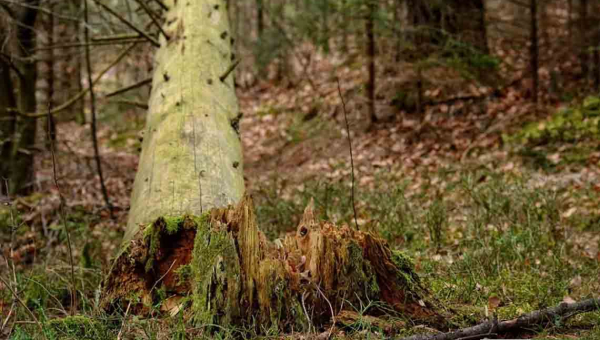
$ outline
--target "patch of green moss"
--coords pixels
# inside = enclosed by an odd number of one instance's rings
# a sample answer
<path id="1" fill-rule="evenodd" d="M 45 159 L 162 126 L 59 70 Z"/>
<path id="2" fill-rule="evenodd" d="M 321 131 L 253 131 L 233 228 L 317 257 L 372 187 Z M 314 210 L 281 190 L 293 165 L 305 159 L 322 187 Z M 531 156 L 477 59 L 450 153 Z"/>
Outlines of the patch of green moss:
<path id="1" fill-rule="evenodd" d="M 449 324 L 451 324 L 458 328 L 468 327 L 478 323 L 485 318 L 485 312 L 484 308 L 479 306 L 453 304 L 448 306 L 454 311 L 450 320 L 449 319 Z"/>
<path id="2" fill-rule="evenodd" d="M 146 261 L 145 267 L 145 271 L 148 272 L 153 268 L 154 262 L 154 255 L 160 246 L 160 230 L 155 221 L 155 223 L 148 225 L 144 231 L 144 238 L 148 247 L 148 255 Z"/>
<path id="3" fill-rule="evenodd" d="M 414 271 L 414 263 L 412 259 L 401 251 L 395 250 L 393 250 L 391 259 L 398 268 L 403 271 L 410 271 L 410 272 Z"/>
<path id="4" fill-rule="evenodd" d="M 187 265 L 182 265 L 180 266 L 174 271 L 178 278 L 178 284 L 181 285 L 187 282 L 191 279 L 192 275 L 192 268 L 190 264 L 185 264 Z"/>
<path id="5" fill-rule="evenodd" d="M 166 287 L 165 289 L 164 285 L 160 285 L 160 287 L 156 288 L 154 292 L 155 294 L 153 295 L 154 305 L 155 308 L 160 308 L 160 305 L 161 307 L 163 301 L 168 297 Z"/>
<path id="6" fill-rule="evenodd" d="M 417 275 L 414 268 L 414 264 L 411 258 L 402 252 L 397 250 L 393 250 L 392 253 L 391 259 L 398 269 L 398 278 L 403 282 L 404 282 L 408 290 L 409 291 L 413 291 L 420 283 L 419 277 Z"/>
<path id="7" fill-rule="evenodd" d="M 272 106 L 267 106 L 265 107 L 261 107 L 257 110 L 257 114 L 259 117 L 263 117 L 269 115 L 276 117 L 280 112 L 276 107 Z"/>
<path id="8" fill-rule="evenodd" d="M 523 314 L 528 313 L 536 309 L 528 303 L 524 303 L 519 305 L 512 304 L 505 306 L 499 307 L 496 311 L 499 319 L 503 320 L 515 318 Z"/>
<path id="9" fill-rule="evenodd" d="M 117 132 L 117 134 L 108 141 L 108 145 L 113 148 L 118 149 L 133 150 L 137 150 L 141 147 L 142 143 L 140 141 L 138 134 L 138 129 L 134 130 L 130 130 L 121 132 Z"/>
<path id="10" fill-rule="evenodd" d="M 54 319 L 44 322 L 44 328 L 48 339 L 110 339 L 111 335 L 107 328 L 100 322 L 89 317 L 81 315 L 76 315 L 58 319 Z"/>
<path id="11" fill-rule="evenodd" d="M 25 231 L 30 229 L 22 223 L 21 213 L 20 215 L 12 206 L 5 206 L 0 204 L 0 232 L 6 233 L 6 235 L 10 235 L 14 226 L 16 226 L 16 231 L 17 235 L 21 234 Z"/>
<path id="12" fill-rule="evenodd" d="M 355 285 L 360 285 L 360 287 L 346 287 L 350 291 L 358 290 L 365 291 L 370 299 L 377 299 L 380 292 L 380 288 L 377 282 L 377 277 L 371 263 L 363 257 L 363 250 L 356 242 L 351 241 L 346 249 L 348 258 L 347 267 L 345 270 L 345 279 L 340 280 L 342 285 L 350 284 Z"/>
<path id="13" fill-rule="evenodd" d="M 533 122 L 528 124 L 515 134 L 502 136 L 505 141 L 525 144 L 536 145 L 546 144 L 554 142 L 569 142 L 580 141 L 586 138 L 597 138 L 600 134 L 600 109 L 597 107 L 600 102 L 600 98 L 596 97 L 587 97 L 583 104 L 577 107 L 566 108 L 555 113 L 548 120 L 537 122 Z"/>
<path id="14" fill-rule="evenodd" d="M 50 279 L 50 278 L 42 273 L 34 274 L 27 278 L 22 277 L 23 281 L 20 282 L 20 289 L 22 289 L 22 295 L 23 299 L 30 309 L 35 310 L 39 308 L 44 308 L 48 305 L 50 301 L 55 299 L 64 300 L 68 299 L 69 295 L 68 287 L 59 281 Z"/>
<path id="15" fill-rule="evenodd" d="M 410 113 L 415 112 L 417 108 L 417 103 L 418 99 L 415 93 L 409 89 L 404 89 L 402 88 L 397 90 L 390 104 L 399 110 L 403 110 Z"/>
<path id="16" fill-rule="evenodd" d="M 233 241 L 226 231 L 217 231 L 212 229 L 209 220 L 209 216 L 206 214 L 197 220 L 197 229 L 192 257 L 192 268 L 193 300 L 192 307 L 194 322 L 198 324 L 228 324 L 232 321 L 228 319 L 217 320 L 219 314 L 226 318 L 239 314 L 239 304 L 234 303 L 233 299 L 228 299 L 228 296 L 236 296 L 239 291 L 241 275 L 235 247 Z"/>

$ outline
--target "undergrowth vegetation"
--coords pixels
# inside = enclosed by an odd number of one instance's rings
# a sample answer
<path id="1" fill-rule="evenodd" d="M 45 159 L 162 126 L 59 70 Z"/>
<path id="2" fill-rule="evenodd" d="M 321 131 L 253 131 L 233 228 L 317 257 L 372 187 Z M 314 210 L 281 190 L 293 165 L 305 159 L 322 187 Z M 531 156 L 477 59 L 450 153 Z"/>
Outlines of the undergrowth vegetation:
<path id="1" fill-rule="evenodd" d="M 600 166 L 600 162 L 598 141 L 600 137 L 600 98 L 593 96 L 585 99 L 582 104 L 572 107 L 567 107 L 559 110 L 545 120 L 532 122 L 528 124 L 514 134 L 510 135 L 504 135 L 504 140 L 510 144 L 518 146 L 516 152 L 536 168 L 548 171 L 558 171 L 567 168 L 579 167 L 588 165 Z"/>
<path id="2" fill-rule="evenodd" d="M 454 312 L 450 323 L 456 327 L 467 327 L 495 316 L 505 319 L 561 303 L 585 299 L 600 291 L 600 258 L 597 251 L 600 239 L 595 236 L 600 229 L 600 214 L 597 208 L 600 194 L 593 183 L 574 186 L 562 181 L 552 181 L 547 178 L 563 168 L 539 168 L 499 169 L 498 164 L 443 166 L 434 172 L 422 172 L 419 178 L 405 176 L 399 179 L 382 170 L 370 185 L 359 185 L 356 194 L 358 228 L 378 234 L 414 260 L 414 267 L 437 300 Z M 282 336 L 273 330 L 247 329 L 224 329 L 214 325 L 193 328 L 181 312 L 164 318 L 144 319 L 128 315 L 129 310 L 120 310 L 108 315 L 98 307 L 102 280 L 110 266 L 103 255 L 102 241 L 117 244 L 121 235 L 113 231 L 97 234 L 87 228 L 95 218 L 73 207 L 66 216 L 74 248 L 77 315 L 71 315 L 70 289 L 72 284 L 66 249 L 66 234 L 60 224 L 49 224 L 47 232 L 52 246 L 30 251 L 27 244 L 15 248 L 17 266 L 28 266 L 26 270 L 15 270 L 6 276 L 24 305 L 38 320 L 14 324 L 11 339 L 113 339 L 125 333 L 130 339 L 184 339 L 193 336 L 206 337 L 205 328 L 211 329 L 213 338 L 253 338 L 263 333 L 270 337 Z M 320 219 L 355 227 L 350 179 L 310 180 L 292 189 L 277 179 L 262 182 L 253 192 L 260 227 L 272 241 L 294 231 L 305 207 L 313 200 Z M 572 142 L 572 147 L 580 147 L 585 140 L 592 148 L 598 135 L 598 113 L 600 101 L 590 97 L 581 107 L 561 110 L 544 122 L 532 123 L 504 139 L 523 157 L 529 149 L 549 154 L 554 142 Z M 556 322 L 530 331 L 540 337 L 557 333 L 580 334 L 584 340 L 600 338 L 600 311 L 572 317 L 567 323 Z M 384 327 L 365 315 L 370 308 L 385 308 L 366 301 L 361 306 L 353 306 L 360 319 L 344 326 L 352 338 L 380 338 L 389 333 L 389 325 L 406 322 L 401 315 L 390 313 Z M 26 215 L 11 205 L 0 210 L 0 226 L 2 242 L 9 243 L 30 233 Z M 319 124 L 297 118 L 289 129 L 291 143 L 298 143 L 322 134 Z M 17 314 L 17 320 L 33 320 L 9 289 L 0 289 L 0 308 Z M 397 337 L 425 331 L 418 325 L 396 326 Z M 312 127 L 307 135 L 296 135 L 293 124 Z M 152 307 L 155 315 L 161 314 L 165 301 L 155 301 Z M 23 203 L 32 204 L 43 198 L 37 194 L 21 199 Z M 297 129 L 298 133 L 307 133 L 305 129 Z"/>
<path id="3" fill-rule="evenodd" d="M 358 198 L 359 229 L 378 232 L 395 247 L 406 252 L 415 259 L 416 268 L 426 280 L 437 298 L 457 312 L 453 321 L 458 327 L 465 327 L 484 320 L 493 315 L 506 319 L 568 301 L 592 297 L 600 288 L 598 274 L 600 270 L 599 259 L 585 252 L 586 247 L 598 247 L 597 240 L 590 239 L 590 244 L 581 243 L 581 223 L 567 212 L 574 206 L 585 207 L 597 200 L 597 193 L 591 188 L 583 188 L 584 193 L 575 202 L 565 189 L 557 190 L 539 186 L 527 175 L 504 174 L 483 168 L 478 170 L 462 172 L 447 170 L 431 175 L 444 185 L 444 190 L 423 186 L 423 190 L 410 190 L 410 179 L 400 184 L 390 185 L 381 175 L 374 188 L 359 189 Z M 258 196 L 258 218 L 272 237 L 292 230 L 304 206 L 313 199 L 321 217 L 339 224 L 354 225 L 349 183 L 309 182 L 300 190 L 293 191 L 289 199 L 277 199 L 280 195 L 276 188 L 264 189 Z M 571 327 L 586 329 L 600 323 L 600 312 L 574 318 L 568 324 L 553 324 L 550 331 L 565 330 Z M 276 226 L 290 226 L 283 230 Z"/>

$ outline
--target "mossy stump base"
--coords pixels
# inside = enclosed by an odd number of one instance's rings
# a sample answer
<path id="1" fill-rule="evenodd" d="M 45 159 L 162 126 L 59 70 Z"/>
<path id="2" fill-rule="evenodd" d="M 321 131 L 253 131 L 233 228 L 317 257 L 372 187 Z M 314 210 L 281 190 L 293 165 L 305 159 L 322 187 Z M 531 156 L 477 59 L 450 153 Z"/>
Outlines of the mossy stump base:
<path id="1" fill-rule="evenodd" d="M 104 284 L 102 303 L 105 309 L 130 307 L 130 313 L 143 314 L 148 313 L 160 306 L 160 310 L 174 314 L 182 311 L 186 319 L 196 325 L 208 325 L 258 327 L 262 330 L 273 329 L 280 331 L 305 331 L 331 323 L 342 310 L 359 311 L 367 305 L 375 306 L 364 310 L 365 314 L 374 316 L 392 313 L 414 322 L 437 326 L 444 325 L 444 318 L 413 270 L 411 261 L 400 253 L 391 250 L 384 241 L 370 234 L 316 220 L 311 205 L 306 208 L 303 218 L 294 235 L 287 235 L 283 241 L 269 242 L 257 227 L 251 199 L 246 197 L 237 206 L 213 210 L 200 217 L 160 218 L 140 231 L 118 256 Z"/>

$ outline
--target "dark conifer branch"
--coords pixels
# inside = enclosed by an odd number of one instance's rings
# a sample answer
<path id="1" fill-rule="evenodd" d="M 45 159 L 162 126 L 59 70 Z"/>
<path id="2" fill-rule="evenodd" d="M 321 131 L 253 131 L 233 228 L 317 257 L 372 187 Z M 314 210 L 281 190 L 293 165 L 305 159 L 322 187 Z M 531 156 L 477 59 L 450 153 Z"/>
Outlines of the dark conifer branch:
<path id="1" fill-rule="evenodd" d="M 240 63 L 240 59 L 234 61 L 219 78 L 221 82 L 224 82 L 227 78 L 234 70 L 238 65 Z"/>
<path id="2" fill-rule="evenodd" d="M 159 30 L 166 40 L 170 40 L 170 38 L 168 34 L 163 29 L 161 24 L 156 17 L 156 14 L 145 4 L 143 0 L 136 0 L 137 3 L 141 6 L 151 19 L 152 21 Z"/>
<path id="3" fill-rule="evenodd" d="M 139 34 L 150 42 L 156 47 L 160 47 L 160 43 L 155 39 L 150 36 L 149 35 L 138 28 L 133 24 L 114 11 L 114 10 L 104 4 L 98 0 L 92 0 L 106 11 L 115 17 L 124 24 Z"/>
<path id="4" fill-rule="evenodd" d="M 118 95 L 129 91 L 143 86 L 152 83 L 152 77 L 150 77 L 143 80 L 129 86 L 119 89 L 108 94 L 105 97 L 109 98 L 110 97 Z"/>

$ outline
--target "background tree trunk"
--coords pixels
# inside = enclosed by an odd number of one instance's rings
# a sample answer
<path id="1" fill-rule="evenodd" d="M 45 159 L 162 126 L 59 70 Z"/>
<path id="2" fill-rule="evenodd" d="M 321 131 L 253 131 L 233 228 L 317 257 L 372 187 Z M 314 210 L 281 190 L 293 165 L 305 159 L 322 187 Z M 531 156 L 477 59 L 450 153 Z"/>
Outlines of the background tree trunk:
<path id="1" fill-rule="evenodd" d="M 532 101 L 537 104 L 538 102 L 539 74 L 539 65 L 538 42 L 538 20 L 537 16 L 538 8 L 537 0 L 530 0 L 530 65 L 532 77 Z"/>
<path id="2" fill-rule="evenodd" d="M 55 53 L 54 49 L 50 48 L 44 53 L 44 65 L 41 78 L 45 81 L 45 101 L 47 106 L 54 107 L 55 87 Z M 44 43 L 47 47 L 51 47 L 56 43 L 54 38 L 56 21 L 53 13 L 55 5 L 50 4 L 48 9 L 52 12 L 46 16 L 43 21 L 41 26 L 45 32 L 46 39 Z M 48 135 L 49 139 L 46 144 L 46 145 L 49 150 L 52 142 L 56 148 L 56 123 L 54 119 L 52 119 L 46 125 L 48 128 Z"/>
<path id="3" fill-rule="evenodd" d="M 13 84 L 10 74 L 10 66 L 2 59 L 0 59 L 0 160 L 0 177 L 11 179 L 11 171 L 12 147 L 16 129 L 16 114 L 9 110 L 16 108 L 16 103 Z M 4 181 L 2 181 L 0 189 L 0 193 L 4 195 L 8 195 Z"/>
<path id="4" fill-rule="evenodd" d="M 589 52 L 588 50 L 589 46 L 589 42 L 588 40 L 589 36 L 588 31 L 589 27 L 588 22 L 588 0 L 580 0 L 579 9 L 579 24 L 580 46 L 580 55 L 581 73 L 581 77 L 586 80 L 588 79 L 589 71 Z"/>
<path id="5" fill-rule="evenodd" d="M 372 124 L 377 122 L 377 119 L 375 105 L 376 80 L 375 57 L 376 52 L 375 31 L 375 17 L 377 9 L 377 3 L 373 0 L 368 0 L 367 3 L 366 33 L 367 43 L 366 51 L 368 62 L 368 80 L 367 87 L 368 103 L 370 122 Z"/>
<path id="6" fill-rule="evenodd" d="M 259 41 L 262 36 L 264 31 L 264 1 L 266 0 L 256 0 L 257 12 L 256 14 L 257 18 L 257 34 Z"/>
<path id="7" fill-rule="evenodd" d="M 12 13 L 12 29 L 6 30 L 7 34 L 14 34 L 14 36 L 6 36 L 2 47 L 4 53 L 16 57 L 11 61 L 12 65 L 5 61 L 2 61 L 1 71 L 3 88 L 0 101 L 0 110 L 4 111 L 2 115 L 9 123 L 2 131 L 3 135 L 7 133 L 12 136 L 8 137 L 8 143 L 2 143 L 2 162 L 6 163 L 0 168 L 3 177 L 8 178 L 10 194 L 27 194 L 32 188 L 34 174 L 33 163 L 34 157 L 32 148 L 36 140 L 37 120 L 25 117 L 20 117 L 10 110 L 15 108 L 21 112 L 36 112 L 36 83 L 37 77 L 36 62 L 32 56 L 32 51 L 35 46 L 34 26 L 36 21 L 38 12 L 36 8 L 39 4 L 39 0 L 29 0 Z M 13 68 L 19 71 L 15 73 L 14 81 L 9 72 Z"/>

